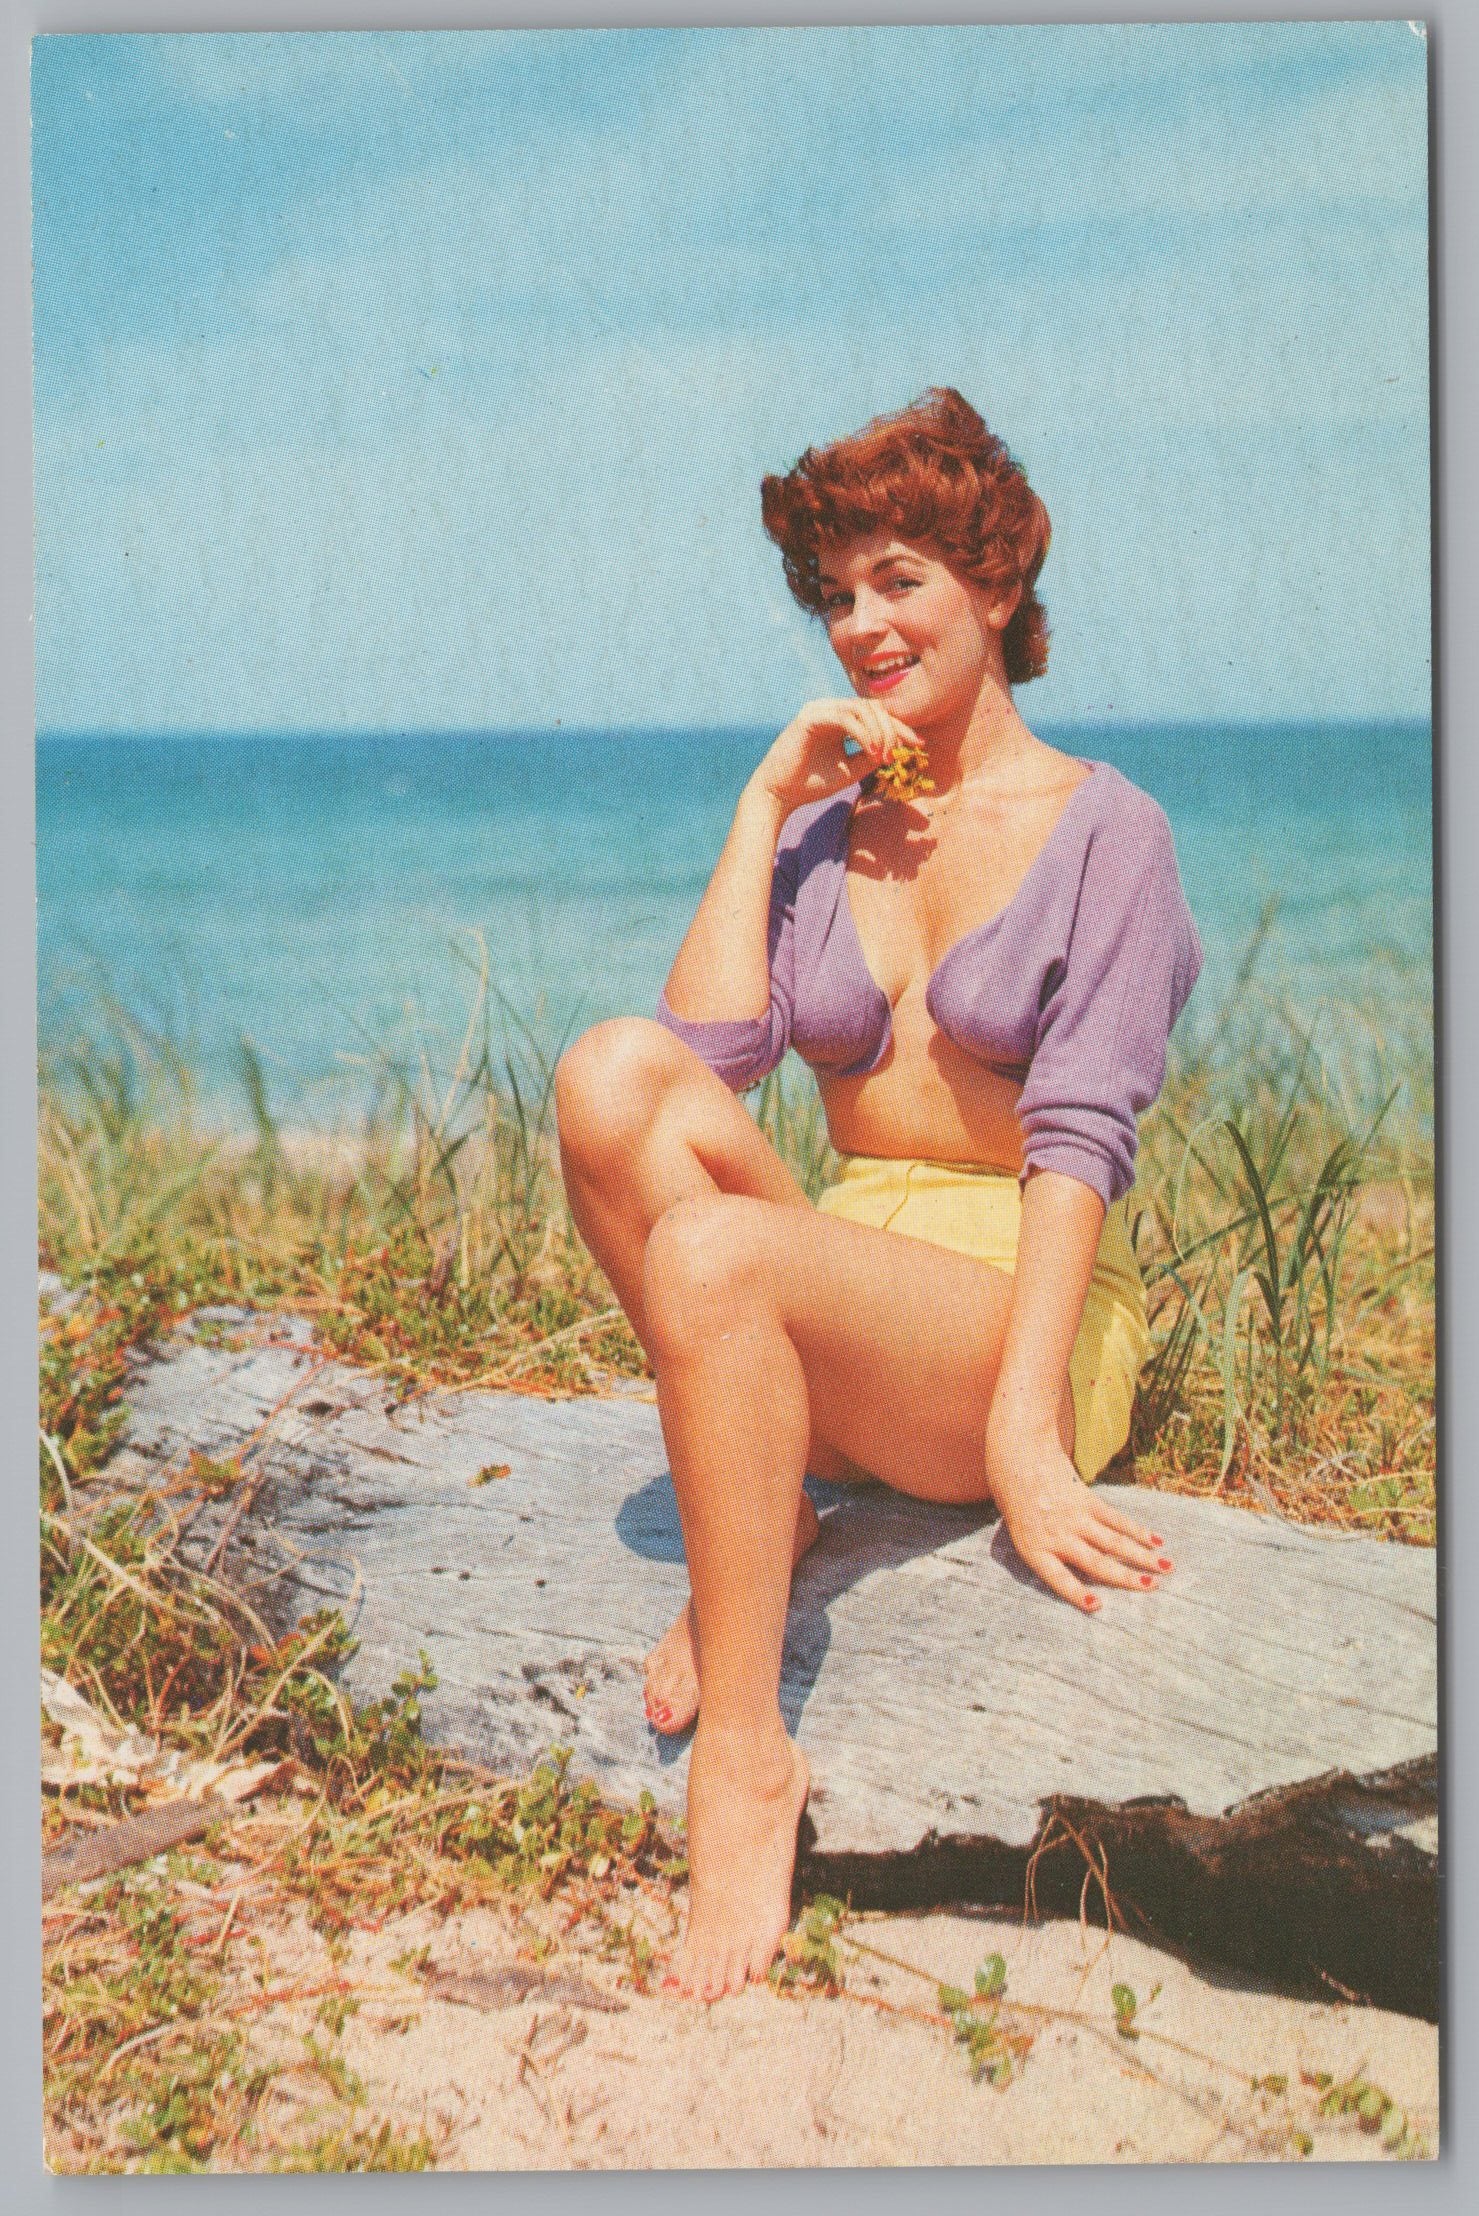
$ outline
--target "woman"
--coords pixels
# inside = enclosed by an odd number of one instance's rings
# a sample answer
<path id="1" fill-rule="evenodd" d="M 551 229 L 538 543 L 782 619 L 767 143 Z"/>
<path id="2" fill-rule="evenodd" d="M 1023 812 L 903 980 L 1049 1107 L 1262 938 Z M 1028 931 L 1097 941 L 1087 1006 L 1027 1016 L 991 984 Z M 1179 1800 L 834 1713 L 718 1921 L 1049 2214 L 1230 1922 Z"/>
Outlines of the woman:
<path id="1" fill-rule="evenodd" d="M 690 1567 L 691 1603 L 648 1662 L 648 1716 L 665 1733 L 697 1720 L 688 1785 L 691 1915 L 670 1983 L 709 1998 L 765 1975 L 785 1927 L 807 1772 L 778 1712 L 779 1671 L 791 1570 L 818 1530 L 802 1479 L 864 1474 L 924 1500 L 994 1502 L 1021 1557 L 1054 1593 L 1092 1613 L 1098 1584 L 1148 1590 L 1172 1567 L 1157 1535 L 1093 1495 L 1088 1485 L 1124 1442 L 1148 1332 L 1126 1217 L 1139 1113 L 1160 1089 L 1167 1037 L 1201 964 L 1164 815 L 1116 770 L 1062 753 L 1032 735 L 1011 692 L 1046 666 L 1047 621 L 1033 589 L 1049 542 L 1048 515 L 1006 450 L 959 394 L 945 389 L 764 481 L 763 514 L 796 598 L 823 619 L 853 697 L 809 703 L 779 736 L 747 783 L 715 871 L 669 975 L 657 1022 L 621 1020 L 589 1031 L 560 1063 L 556 1098 L 571 1210 L 651 1358 Z M 814 1208 L 737 1099 L 794 1044 L 815 1070 L 842 1177 Z M 928 788 L 900 798 L 898 767 L 924 754 Z"/>

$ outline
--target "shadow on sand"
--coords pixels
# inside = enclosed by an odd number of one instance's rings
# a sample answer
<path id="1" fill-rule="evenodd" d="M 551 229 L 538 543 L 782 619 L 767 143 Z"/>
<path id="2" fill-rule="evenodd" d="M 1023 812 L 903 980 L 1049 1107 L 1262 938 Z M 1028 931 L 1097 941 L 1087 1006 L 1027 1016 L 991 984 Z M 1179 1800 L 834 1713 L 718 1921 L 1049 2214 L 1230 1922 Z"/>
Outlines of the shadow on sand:
<path id="1" fill-rule="evenodd" d="M 821 1519 L 820 1537 L 795 1572 L 782 1659 L 780 1704 L 787 1731 L 794 1737 L 831 1643 L 829 1610 L 834 1600 L 869 1577 L 888 1572 L 967 1537 L 993 1519 L 994 1511 L 984 1505 L 960 1508 L 918 1501 L 878 1485 L 833 1485 L 809 1476 L 805 1484 Z M 615 1529 L 624 1546 L 643 1559 L 672 1564 L 685 1560 L 679 1514 L 670 1472 L 663 1471 L 628 1496 L 617 1513 Z M 1018 1581 L 1036 1583 L 1000 1528 L 992 1540 L 992 1555 Z M 673 1759 L 689 1737 L 687 1733 L 658 1741 L 661 1760 Z"/>

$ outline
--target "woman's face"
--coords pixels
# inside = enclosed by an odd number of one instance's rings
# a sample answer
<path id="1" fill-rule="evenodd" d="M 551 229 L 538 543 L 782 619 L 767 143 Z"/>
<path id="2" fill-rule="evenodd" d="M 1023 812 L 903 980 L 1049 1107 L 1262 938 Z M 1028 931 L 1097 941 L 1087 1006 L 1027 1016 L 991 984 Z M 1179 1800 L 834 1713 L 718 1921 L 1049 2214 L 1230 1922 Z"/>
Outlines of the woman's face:
<path id="1" fill-rule="evenodd" d="M 994 600 L 984 589 L 963 580 L 931 552 L 884 532 L 867 538 L 823 547 L 820 566 L 824 617 L 832 646 L 857 694 L 881 700 L 904 722 L 919 730 L 954 714 L 970 714 L 987 676 L 1003 677 L 1001 635 L 1016 599 Z"/>

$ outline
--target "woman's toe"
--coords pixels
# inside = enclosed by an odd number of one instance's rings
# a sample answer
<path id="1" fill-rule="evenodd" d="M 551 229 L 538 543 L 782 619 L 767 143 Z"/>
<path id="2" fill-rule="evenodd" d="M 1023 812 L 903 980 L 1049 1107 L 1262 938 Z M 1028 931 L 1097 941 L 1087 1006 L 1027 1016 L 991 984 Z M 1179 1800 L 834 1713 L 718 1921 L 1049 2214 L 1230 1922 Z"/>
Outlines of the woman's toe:
<path id="1" fill-rule="evenodd" d="M 767 1977 L 779 1943 L 778 1938 L 767 1947 L 757 1947 L 750 1956 L 746 1966 L 748 1977 L 758 1983 L 764 1982 Z"/>

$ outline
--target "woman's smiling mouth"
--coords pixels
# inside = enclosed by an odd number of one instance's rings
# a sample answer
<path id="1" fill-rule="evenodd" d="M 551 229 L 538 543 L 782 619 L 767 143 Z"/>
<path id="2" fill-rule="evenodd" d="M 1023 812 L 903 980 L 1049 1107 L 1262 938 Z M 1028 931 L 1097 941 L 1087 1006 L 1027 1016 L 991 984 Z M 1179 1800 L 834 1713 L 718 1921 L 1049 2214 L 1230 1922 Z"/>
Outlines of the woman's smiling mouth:
<path id="1" fill-rule="evenodd" d="M 860 673 L 861 684 L 867 692 L 875 694 L 892 690 L 909 671 L 917 665 L 917 657 L 900 655 L 880 659 L 864 666 Z"/>

